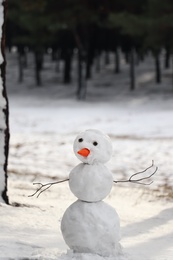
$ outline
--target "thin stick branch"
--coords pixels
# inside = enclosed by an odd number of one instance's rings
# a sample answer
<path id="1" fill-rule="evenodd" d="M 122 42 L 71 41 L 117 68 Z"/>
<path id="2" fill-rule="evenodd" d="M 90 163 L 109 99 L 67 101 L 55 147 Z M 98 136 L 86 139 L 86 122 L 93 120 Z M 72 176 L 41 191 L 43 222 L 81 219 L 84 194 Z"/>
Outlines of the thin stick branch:
<path id="1" fill-rule="evenodd" d="M 39 182 L 37 183 L 33 183 L 33 185 L 40 185 L 40 187 L 32 194 L 27 197 L 32 197 L 36 195 L 37 193 L 37 199 L 40 195 L 40 194 L 47 190 L 52 186 L 56 184 L 62 183 L 68 181 L 69 181 L 69 179 L 65 179 L 65 180 L 58 181 L 49 183 L 43 184 Z"/>
<path id="2" fill-rule="evenodd" d="M 142 185 L 149 185 L 153 183 L 153 181 L 146 183 L 142 181 L 149 179 L 157 172 L 158 168 L 157 165 L 154 171 L 154 172 L 149 175 L 148 176 L 136 179 L 133 179 L 134 177 L 146 172 L 154 166 L 154 161 L 152 161 L 152 165 L 148 167 L 142 171 L 136 173 L 130 176 L 131 177 L 127 180 L 112 181 L 115 183 L 122 183 L 129 182 Z M 37 195 L 37 199 L 41 194 L 42 193 L 47 190 L 52 186 L 56 184 L 62 183 L 70 180 L 68 179 L 63 180 L 44 184 L 43 184 L 39 182 L 37 183 L 33 183 L 33 185 L 40 185 L 40 187 L 32 194 L 27 197 L 32 197 L 36 195 Z"/>
<path id="3" fill-rule="evenodd" d="M 137 179 L 133 179 L 134 177 L 146 172 L 154 166 L 154 161 L 152 161 L 152 165 L 148 167 L 142 171 L 136 173 L 130 176 L 131 177 L 127 180 L 125 180 L 113 181 L 116 183 L 120 183 L 129 182 L 137 184 L 145 185 L 149 185 L 153 183 L 153 181 L 146 183 L 142 181 L 149 179 L 157 172 L 158 168 L 156 165 L 156 167 L 153 173 L 152 173 L 148 176 Z"/>

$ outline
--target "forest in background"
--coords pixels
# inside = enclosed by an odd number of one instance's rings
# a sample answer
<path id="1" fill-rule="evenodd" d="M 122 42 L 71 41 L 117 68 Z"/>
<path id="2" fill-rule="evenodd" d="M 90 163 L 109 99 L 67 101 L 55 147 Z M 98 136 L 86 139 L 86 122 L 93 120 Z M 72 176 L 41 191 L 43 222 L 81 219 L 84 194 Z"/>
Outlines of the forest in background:
<path id="1" fill-rule="evenodd" d="M 100 57 L 104 55 L 105 64 L 109 64 L 110 54 L 114 54 L 114 73 L 121 73 L 120 60 L 120 53 L 122 53 L 129 67 L 130 82 L 129 86 L 130 90 L 135 90 L 135 67 L 137 63 L 143 62 L 148 54 L 152 54 L 155 65 L 155 75 L 156 83 L 161 83 L 161 62 L 160 57 L 164 49 L 164 67 L 168 69 L 171 65 L 171 57 L 173 50 L 173 2 L 170 0 L 161 1 L 161 0 L 78 0 L 66 0 L 62 1 L 52 0 L 39 0 L 35 1 L 25 0 L 8 0 L 6 27 L 6 45 L 10 52 L 13 46 L 17 46 L 19 71 L 19 82 L 23 81 L 24 74 L 23 72 L 27 64 L 27 53 L 32 52 L 34 56 L 36 86 L 42 86 L 41 73 L 44 67 L 44 55 L 49 52 L 53 62 L 57 62 L 57 68 L 59 61 L 63 62 L 63 83 L 68 85 L 71 81 L 71 75 L 73 60 L 77 53 L 77 72 L 78 76 L 77 87 L 77 99 L 85 99 L 86 95 L 87 79 L 92 78 L 92 67 L 95 61 L 97 73 L 100 69 Z"/>

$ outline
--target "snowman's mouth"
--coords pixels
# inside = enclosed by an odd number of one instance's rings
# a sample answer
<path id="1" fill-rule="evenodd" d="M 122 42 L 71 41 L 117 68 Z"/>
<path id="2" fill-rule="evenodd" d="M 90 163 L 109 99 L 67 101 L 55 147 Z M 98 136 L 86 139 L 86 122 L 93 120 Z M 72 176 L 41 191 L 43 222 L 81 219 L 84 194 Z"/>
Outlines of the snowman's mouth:
<path id="1" fill-rule="evenodd" d="M 86 148 L 82 148 L 84 149 L 79 150 L 77 153 L 82 156 L 85 157 L 86 157 L 90 154 L 90 150 Z"/>

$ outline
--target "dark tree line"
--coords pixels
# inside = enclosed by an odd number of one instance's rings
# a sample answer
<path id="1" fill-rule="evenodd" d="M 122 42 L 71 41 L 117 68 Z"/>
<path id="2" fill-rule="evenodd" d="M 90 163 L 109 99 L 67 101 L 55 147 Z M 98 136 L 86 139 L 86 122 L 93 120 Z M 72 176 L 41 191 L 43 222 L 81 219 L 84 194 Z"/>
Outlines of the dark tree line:
<path id="1" fill-rule="evenodd" d="M 64 83 L 70 83 L 71 79 L 71 72 L 74 49 L 78 49 L 78 78 L 77 97 L 84 100 L 86 93 L 86 79 L 92 77 L 92 66 L 95 59 L 97 62 L 97 69 L 99 72 L 99 62 L 100 56 L 104 51 L 105 55 L 105 63 L 109 63 L 109 52 L 114 53 L 115 57 L 115 73 L 120 73 L 119 49 L 123 53 L 129 65 L 130 79 L 130 89 L 135 90 L 135 54 L 141 62 L 145 57 L 148 51 L 152 52 L 155 61 L 156 73 L 156 83 L 161 82 L 161 75 L 160 56 L 161 50 L 165 49 L 165 66 L 167 69 L 170 65 L 170 59 L 173 49 L 173 0 L 115 0 L 65 0 L 61 1 L 53 0 L 39 0 L 35 1 L 25 0 L 9 0 L 8 7 L 7 32 L 6 40 L 9 50 L 13 45 L 17 46 L 18 52 L 19 72 L 19 81 L 23 81 L 23 69 L 27 62 L 26 55 L 26 47 L 34 53 L 35 61 L 35 76 L 37 85 L 41 85 L 41 73 L 44 61 L 43 56 L 48 48 L 52 48 L 52 60 L 63 60 L 64 66 Z"/>

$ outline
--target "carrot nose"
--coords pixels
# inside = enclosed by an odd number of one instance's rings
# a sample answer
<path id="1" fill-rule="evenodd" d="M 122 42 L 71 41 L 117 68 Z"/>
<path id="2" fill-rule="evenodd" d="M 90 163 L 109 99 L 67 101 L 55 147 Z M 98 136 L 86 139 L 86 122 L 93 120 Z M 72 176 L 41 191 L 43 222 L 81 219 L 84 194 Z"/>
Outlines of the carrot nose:
<path id="1" fill-rule="evenodd" d="M 86 157 L 90 154 L 90 150 L 86 148 L 82 148 L 84 149 L 79 150 L 77 153 L 85 157 Z"/>

